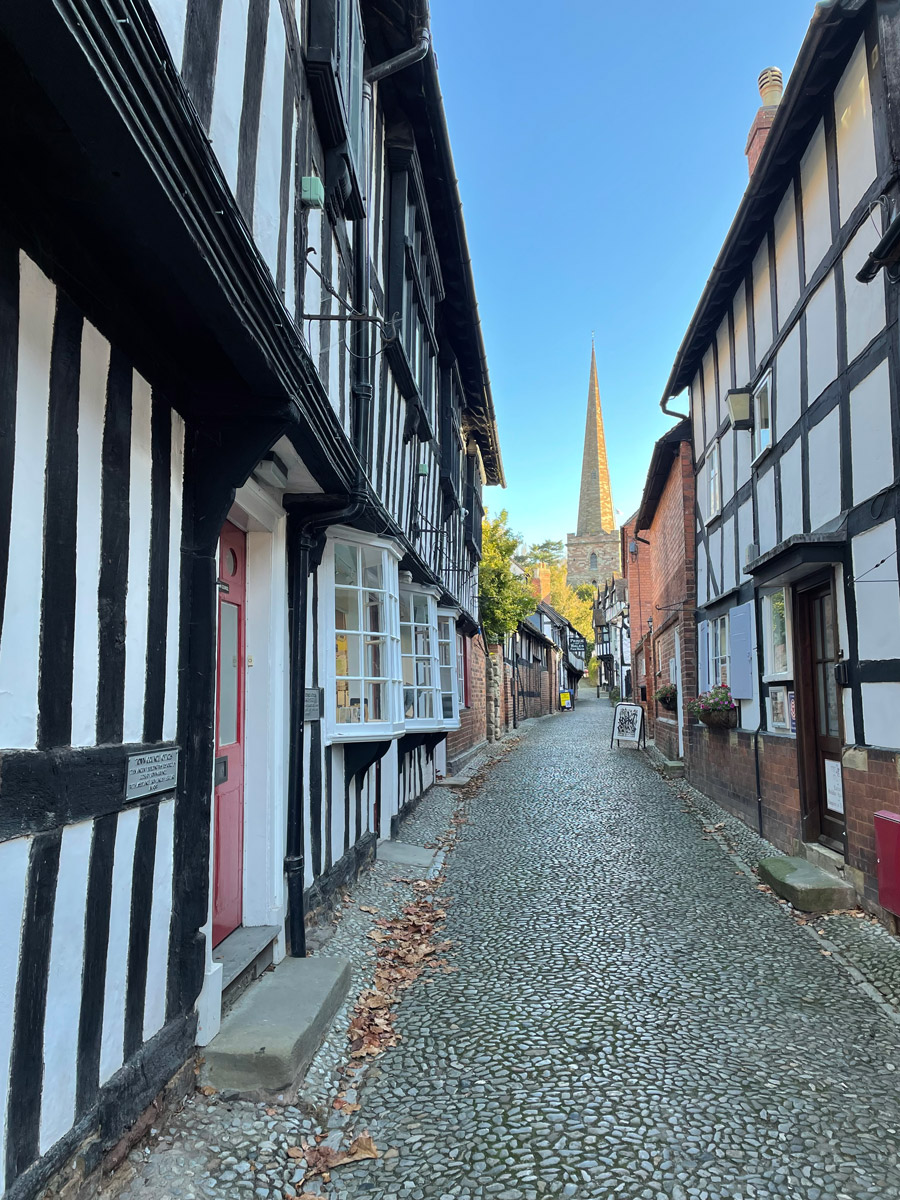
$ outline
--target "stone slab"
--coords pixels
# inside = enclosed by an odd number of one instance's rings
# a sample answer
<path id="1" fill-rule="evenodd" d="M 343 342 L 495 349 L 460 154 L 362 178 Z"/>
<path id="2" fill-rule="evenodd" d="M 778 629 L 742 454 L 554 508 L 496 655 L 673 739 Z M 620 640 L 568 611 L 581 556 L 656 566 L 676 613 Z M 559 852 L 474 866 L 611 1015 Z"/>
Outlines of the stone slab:
<path id="1" fill-rule="evenodd" d="M 220 1031 L 205 1048 L 204 1079 L 215 1089 L 247 1093 L 276 1092 L 289 1088 L 306 1070 L 350 988 L 351 968 L 348 958 L 287 958 L 247 990 L 224 1019 Z"/>
<path id="2" fill-rule="evenodd" d="M 213 961 L 221 963 L 223 969 L 222 988 L 227 988 L 234 980 L 278 935 L 280 931 L 279 926 L 241 926 L 221 942 L 214 950 L 212 955 Z"/>
<path id="3" fill-rule="evenodd" d="M 436 852 L 425 848 L 388 839 L 378 841 L 376 858 L 380 861 L 404 866 L 409 866 L 428 869 L 433 864 Z"/>
<path id="4" fill-rule="evenodd" d="M 850 909 L 856 907 L 856 896 L 853 888 L 829 873 L 800 857 L 776 856 L 760 860 L 758 867 L 760 879 L 771 887 L 776 894 L 787 900 L 798 910 L 808 912 L 825 912 L 837 909 Z"/>

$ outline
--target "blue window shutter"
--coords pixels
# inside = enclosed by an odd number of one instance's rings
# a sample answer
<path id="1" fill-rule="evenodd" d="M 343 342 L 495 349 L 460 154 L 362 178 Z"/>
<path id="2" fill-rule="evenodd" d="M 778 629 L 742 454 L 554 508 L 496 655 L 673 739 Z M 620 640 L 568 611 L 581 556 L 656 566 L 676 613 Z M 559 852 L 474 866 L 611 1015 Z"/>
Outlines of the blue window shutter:
<path id="1" fill-rule="evenodd" d="M 730 684 L 732 696 L 738 699 L 752 699 L 754 694 L 753 679 L 753 649 L 752 624 L 753 604 L 749 602 L 732 609 L 729 615 L 729 630 Z"/>
<path id="2" fill-rule="evenodd" d="M 698 642 L 698 668 L 699 690 L 702 693 L 709 690 L 709 621 L 703 621 L 698 624 L 697 630 Z"/>

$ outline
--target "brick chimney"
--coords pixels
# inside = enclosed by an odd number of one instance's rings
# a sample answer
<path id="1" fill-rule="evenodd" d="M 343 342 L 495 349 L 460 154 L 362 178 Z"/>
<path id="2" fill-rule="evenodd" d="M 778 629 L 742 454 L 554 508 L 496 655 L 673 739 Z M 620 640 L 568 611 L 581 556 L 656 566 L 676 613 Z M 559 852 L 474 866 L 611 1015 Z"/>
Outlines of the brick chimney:
<path id="1" fill-rule="evenodd" d="M 544 563 L 540 563 L 533 567 L 531 585 L 533 594 L 538 601 L 543 600 L 550 594 L 550 572 L 548 567 Z"/>
<path id="2" fill-rule="evenodd" d="M 748 162 L 749 174 L 752 176 L 762 151 L 783 93 L 783 79 L 781 70 L 774 67 L 763 69 L 758 79 L 758 86 L 762 102 L 750 130 L 745 149 Z"/>

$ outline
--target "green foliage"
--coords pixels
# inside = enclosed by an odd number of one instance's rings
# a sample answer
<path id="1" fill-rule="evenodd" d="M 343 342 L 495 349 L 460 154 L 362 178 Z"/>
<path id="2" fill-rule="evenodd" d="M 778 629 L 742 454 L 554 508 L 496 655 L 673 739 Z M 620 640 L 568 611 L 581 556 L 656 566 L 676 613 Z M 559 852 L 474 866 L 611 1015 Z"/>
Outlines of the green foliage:
<path id="1" fill-rule="evenodd" d="M 579 633 L 587 639 L 587 655 L 591 656 L 593 641 L 593 615 L 592 592 L 588 584 L 586 596 L 569 586 L 566 580 L 567 569 L 564 561 L 558 564 L 548 565 L 550 588 L 549 593 L 544 597 L 560 614 L 568 619 Z"/>
<path id="2" fill-rule="evenodd" d="M 508 528 L 508 512 L 504 510 L 491 520 L 486 512 L 482 526 L 482 558 L 479 571 L 479 612 L 486 638 L 491 643 L 498 642 L 515 630 L 519 623 L 535 611 L 535 599 L 527 580 L 515 575 L 512 569 L 513 558 L 520 539 Z"/>
<path id="3" fill-rule="evenodd" d="M 608 696 L 610 705 L 614 707 L 620 700 L 620 689 L 616 687 L 609 688 Z"/>
<path id="4" fill-rule="evenodd" d="M 688 700 L 686 707 L 691 716 L 700 717 L 705 713 L 716 712 L 727 712 L 731 710 L 735 710 L 737 706 L 731 695 L 729 687 L 725 685 L 717 685 L 708 691 Z"/>
<path id="5" fill-rule="evenodd" d="M 540 543 L 533 544 L 529 547 L 522 544 L 514 558 L 521 567 L 528 569 L 541 563 L 548 565 L 559 564 L 565 561 L 564 541 L 547 539 Z"/>
<path id="6" fill-rule="evenodd" d="M 656 701 L 665 707 L 674 709 L 677 702 L 677 686 L 673 683 L 666 683 L 656 690 L 654 697 Z"/>

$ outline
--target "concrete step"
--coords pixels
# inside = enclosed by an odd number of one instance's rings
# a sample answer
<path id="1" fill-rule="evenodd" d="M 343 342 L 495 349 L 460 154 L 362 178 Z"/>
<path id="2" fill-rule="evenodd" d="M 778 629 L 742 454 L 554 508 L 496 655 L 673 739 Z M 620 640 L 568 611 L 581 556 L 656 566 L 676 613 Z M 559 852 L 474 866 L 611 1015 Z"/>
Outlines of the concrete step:
<path id="1" fill-rule="evenodd" d="M 247 990 L 224 1019 L 219 1033 L 204 1049 L 204 1081 L 218 1090 L 252 1094 L 273 1093 L 287 1089 L 304 1073 L 325 1036 L 335 1015 L 350 990 L 351 970 L 349 959 L 315 957 L 305 959 L 287 958 Z"/>
<path id="2" fill-rule="evenodd" d="M 376 856 L 377 860 L 401 866 L 410 866 L 428 869 L 433 865 L 436 854 L 435 850 L 389 839 L 380 839 L 377 845 Z"/>
<path id="3" fill-rule="evenodd" d="M 837 909 L 851 909 L 856 907 L 856 897 L 853 887 L 801 857 L 775 856 L 761 860 L 758 866 L 759 878 L 771 887 L 776 894 L 787 900 L 798 910 L 808 912 L 825 912 Z"/>

